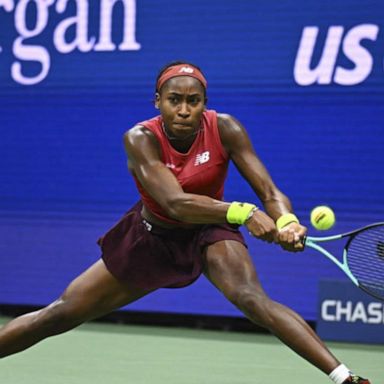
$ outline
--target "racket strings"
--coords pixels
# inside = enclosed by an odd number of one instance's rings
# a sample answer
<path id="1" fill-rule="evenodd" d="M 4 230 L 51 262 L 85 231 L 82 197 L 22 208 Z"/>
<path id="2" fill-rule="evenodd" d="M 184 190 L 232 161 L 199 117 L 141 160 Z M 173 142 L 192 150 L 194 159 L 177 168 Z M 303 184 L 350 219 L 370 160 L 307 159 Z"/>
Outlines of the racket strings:
<path id="1" fill-rule="evenodd" d="M 352 239 L 347 248 L 347 260 L 348 266 L 353 275 L 357 278 L 361 287 L 378 298 L 384 299 L 384 225 L 381 226 L 370 228 L 359 233 Z"/>

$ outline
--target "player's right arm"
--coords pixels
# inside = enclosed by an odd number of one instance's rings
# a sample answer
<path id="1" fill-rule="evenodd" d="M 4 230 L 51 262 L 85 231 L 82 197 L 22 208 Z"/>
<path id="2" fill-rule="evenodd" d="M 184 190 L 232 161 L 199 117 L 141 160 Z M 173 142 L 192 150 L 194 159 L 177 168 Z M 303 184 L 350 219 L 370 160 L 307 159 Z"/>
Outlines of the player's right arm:
<path id="1" fill-rule="evenodd" d="M 128 158 L 128 165 L 130 170 L 137 178 L 142 186 L 151 196 L 164 210 L 169 217 L 182 222 L 199 224 L 212 223 L 225 223 L 229 203 L 213 199 L 209 197 L 193 194 L 185 193 L 174 175 L 165 165 L 161 159 L 161 153 L 160 146 L 154 134 L 149 130 L 142 126 L 135 126 L 124 134 L 124 145 Z"/>

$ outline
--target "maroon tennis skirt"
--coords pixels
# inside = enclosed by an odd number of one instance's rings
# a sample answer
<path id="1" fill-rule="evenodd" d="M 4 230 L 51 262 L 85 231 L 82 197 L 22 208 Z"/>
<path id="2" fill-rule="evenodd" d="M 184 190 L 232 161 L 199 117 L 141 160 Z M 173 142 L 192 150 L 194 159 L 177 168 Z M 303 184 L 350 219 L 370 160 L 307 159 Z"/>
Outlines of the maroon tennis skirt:
<path id="1" fill-rule="evenodd" d="M 228 224 L 212 225 L 205 225 L 192 229 L 167 229 L 152 224 L 143 219 L 141 215 L 142 203 L 139 202 L 129 210 L 117 224 L 97 241 L 102 250 L 102 258 L 108 270 L 119 280 L 127 283 L 132 287 L 151 290 L 163 287 L 174 288 L 189 285 L 199 277 L 203 270 L 202 256 L 207 246 L 222 240 L 234 240 L 246 245 L 244 239 L 237 226 L 232 226 Z"/>

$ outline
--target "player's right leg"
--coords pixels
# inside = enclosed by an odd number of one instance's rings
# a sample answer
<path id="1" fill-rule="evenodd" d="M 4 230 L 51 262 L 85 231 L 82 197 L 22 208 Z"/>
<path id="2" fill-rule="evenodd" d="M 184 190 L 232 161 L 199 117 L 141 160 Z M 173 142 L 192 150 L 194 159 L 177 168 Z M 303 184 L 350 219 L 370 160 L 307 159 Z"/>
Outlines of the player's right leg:
<path id="1" fill-rule="evenodd" d="M 255 267 L 245 246 L 239 242 L 226 240 L 217 242 L 208 246 L 204 256 L 204 272 L 207 278 L 234 304 L 253 322 L 269 330 L 293 350 L 326 374 L 333 376 L 333 381 L 339 383 L 344 380 L 343 384 L 370 384 L 369 381 L 353 375 L 328 349 L 318 336 L 298 314 L 287 307 L 270 299 L 264 291 L 260 283 Z"/>
<path id="2" fill-rule="evenodd" d="M 103 261 L 99 260 L 71 283 L 58 299 L 43 309 L 16 318 L 5 325 L 0 330 L 0 358 L 19 352 L 50 336 L 56 335 L 70 330 L 86 321 L 99 317 L 136 300 L 150 292 L 145 290 L 133 289 L 115 279 L 107 269 Z"/>

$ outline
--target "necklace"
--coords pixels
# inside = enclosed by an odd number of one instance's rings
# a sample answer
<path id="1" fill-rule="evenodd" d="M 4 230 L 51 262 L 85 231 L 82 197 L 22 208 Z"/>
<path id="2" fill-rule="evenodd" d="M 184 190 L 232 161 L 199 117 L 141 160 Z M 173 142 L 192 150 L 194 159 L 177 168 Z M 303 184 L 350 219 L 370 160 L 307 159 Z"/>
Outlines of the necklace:
<path id="1" fill-rule="evenodd" d="M 177 137 L 168 133 L 165 127 L 164 123 L 162 123 L 162 129 L 166 137 L 171 141 L 184 141 L 189 139 L 197 135 L 199 132 L 203 130 L 203 129 L 200 125 L 200 128 L 194 132 L 182 138 Z"/>

